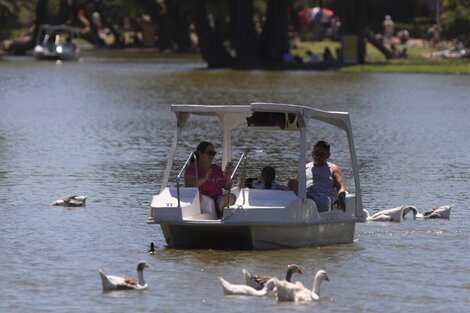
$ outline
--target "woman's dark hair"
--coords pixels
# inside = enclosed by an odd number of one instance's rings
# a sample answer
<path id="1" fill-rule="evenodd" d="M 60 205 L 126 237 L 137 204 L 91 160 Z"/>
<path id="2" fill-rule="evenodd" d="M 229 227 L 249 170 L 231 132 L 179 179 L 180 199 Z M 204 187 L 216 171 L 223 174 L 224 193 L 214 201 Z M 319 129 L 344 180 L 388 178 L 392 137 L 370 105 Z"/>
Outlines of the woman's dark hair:
<path id="1" fill-rule="evenodd" d="M 267 189 L 271 189 L 272 187 L 272 185 L 275 179 L 275 170 L 273 167 L 269 166 L 265 166 L 262 170 L 261 174 L 264 179 L 265 187 Z"/>
<path id="2" fill-rule="evenodd" d="M 199 157 L 199 156 L 205 152 L 208 146 L 213 146 L 213 144 L 209 142 L 205 141 L 201 141 L 197 147 L 196 151 L 193 153 L 193 157 L 192 157 L 190 162 L 193 163 L 194 161 L 194 156 L 195 154 L 198 159 Z"/>

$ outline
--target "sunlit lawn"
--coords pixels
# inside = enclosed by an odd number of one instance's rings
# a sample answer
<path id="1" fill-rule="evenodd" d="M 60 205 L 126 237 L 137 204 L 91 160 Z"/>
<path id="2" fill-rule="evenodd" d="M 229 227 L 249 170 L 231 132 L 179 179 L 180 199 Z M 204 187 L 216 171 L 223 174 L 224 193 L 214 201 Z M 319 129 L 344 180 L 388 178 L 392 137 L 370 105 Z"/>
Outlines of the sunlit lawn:
<path id="1" fill-rule="evenodd" d="M 340 71 L 349 72 L 363 72 L 367 71 L 384 72 L 398 72 L 421 73 L 465 74 L 470 74 L 470 58 L 454 59 L 432 58 L 429 57 L 434 50 L 424 45 L 408 46 L 408 59 L 398 59 L 386 60 L 382 53 L 372 45 L 368 43 L 366 49 L 367 53 L 366 58 L 366 64 L 345 66 L 340 69 Z M 308 49 L 320 56 L 321 56 L 326 46 L 333 52 L 340 46 L 340 42 L 325 41 L 320 42 L 300 42 L 295 49 L 291 50 L 293 55 L 297 55 L 304 58 Z M 403 47 L 398 47 L 399 51 Z"/>

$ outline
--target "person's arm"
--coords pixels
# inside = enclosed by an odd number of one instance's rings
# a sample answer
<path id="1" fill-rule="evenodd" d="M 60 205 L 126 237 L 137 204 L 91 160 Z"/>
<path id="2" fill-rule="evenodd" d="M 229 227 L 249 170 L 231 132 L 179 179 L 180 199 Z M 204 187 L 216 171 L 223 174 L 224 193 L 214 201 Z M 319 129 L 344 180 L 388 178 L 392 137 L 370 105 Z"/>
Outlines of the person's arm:
<path id="1" fill-rule="evenodd" d="M 293 179 L 288 180 L 287 189 L 293 191 L 297 196 L 298 192 L 298 180 L 299 174 L 297 170 L 296 175 L 297 176 Z"/>
<path id="2" fill-rule="evenodd" d="M 188 170 L 185 174 L 184 179 L 184 186 L 187 187 L 194 187 L 199 186 L 206 182 L 209 178 L 211 173 L 212 173 L 212 168 L 209 168 L 206 172 L 205 176 L 199 178 L 199 181 L 197 181 L 197 179 L 194 173 L 188 173 Z"/>
<path id="3" fill-rule="evenodd" d="M 339 166 L 335 165 L 332 165 L 332 173 L 336 189 L 338 194 L 339 194 L 346 191 L 344 180 L 344 177 L 341 170 Z"/>
<path id="4" fill-rule="evenodd" d="M 230 189 L 231 173 L 232 175 L 231 171 L 225 171 L 223 174 L 223 180 L 224 184 L 223 184 L 224 186 L 222 187 L 226 190 L 228 190 Z"/>
<path id="5" fill-rule="evenodd" d="M 334 204 L 337 204 L 340 209 L 344 211 L 346 210 L 345 200 L 346 194 L 346 190 L 344 181 L 344 177 L 341 170 L 339 166 L 333 164 L 331 168 L 334 181 L 337 192 L 338 197 Z"/>

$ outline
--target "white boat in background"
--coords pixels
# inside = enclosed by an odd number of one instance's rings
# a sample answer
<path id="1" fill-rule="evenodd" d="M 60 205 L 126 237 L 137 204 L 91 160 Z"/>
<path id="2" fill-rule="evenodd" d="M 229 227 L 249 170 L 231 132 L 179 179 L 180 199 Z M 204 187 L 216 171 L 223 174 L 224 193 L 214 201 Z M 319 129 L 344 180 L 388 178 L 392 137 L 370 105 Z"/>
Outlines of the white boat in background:
<path id="1" fill-rule="evenodd" d="M 32 54 L 38 59 L 61 60 L 75 60 L 79 58 L 79 49 L 75 41 L 76 37 L 76 32 L 74 28 L 66 25 L 50 25 L 44 24 L 40 26 L 37 36 L 35 47 Z"/>
<path id="2" fill-rule="evenodd" d="M 309 107 L 288 104 L 266 103 L 253 103 L 249 105 L 172 105 L 171 109 L 175 112 L 177 120 L 177 129 L 168 156 L 168 161 L 159 194 L 153 196 L 148 219 L 148 224 L 159 224 L 169 248 L 221 248 L 270 249 L 315 246 L 353 242 L 356 222 L 363 222 L 363 210 L 361 192 L 355 148 L 349 114 L 345 112 L 336 112 L 317 110 Z M 232 130 L 243 126 L 253 130 L 278 132 L 281 137 L 285 131 L 299 133 L 299 154 L 296 162 L 299 175 L 299 185 L 298 196 L 293 191 L 249 189 L 242 184 L 232 187 L 231 192 L 237 196 L 236 204 L 226 208 L 221 219 L 216 218 L 213 201 L 200 194 L 197 187 L 182 187 L 183 176 L 192 151 L 187 152 L 189 156 L 184 166 L 178 167 L 179 174 L 169 184 L 176 151 L 188 120 L 193 115 L 217 117 L 222 127 L 222 167 L 232 160 Z M 348 143 L 355 189 L 355 193 L 348 193 L 346 197 L 346 211 L 335 209 L 319 213 L 313 200 L 306 198 L 305 173 L 306 156 L 312 147 L 307 142 L 307 127 L 310 120 L 318 120 L 342 129 L 346 134 Z M 232 180 L 239 178 L 244 182 L 247 156 L 243 154 L 234 160 L 235 167 L 232 176 Z"/>

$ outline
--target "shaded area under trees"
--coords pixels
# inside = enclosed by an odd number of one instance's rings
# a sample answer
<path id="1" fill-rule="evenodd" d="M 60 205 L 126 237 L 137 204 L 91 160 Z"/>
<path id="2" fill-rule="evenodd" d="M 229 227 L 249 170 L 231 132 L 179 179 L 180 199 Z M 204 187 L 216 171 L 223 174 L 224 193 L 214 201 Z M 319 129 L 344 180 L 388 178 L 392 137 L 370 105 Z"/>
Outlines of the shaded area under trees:
<path id="1" fill-rule="evenodd" d="M 150 33 L 150 45 L 161 50 L 188 51 L 194 48 L 190 30 L 193 24 L 197 37 L 198 49 L 210 68 L 238 68 L 242 69 L 259 68 L 280 68 L 283 64 L 283 55 L 290 52 L 288 30 L 290 25 L 298 24 L 293 7 L 293 0 L 265 0 L 263 17 L 255 15 L 253 8 L 261 2 L 254 0 L 189 0 L 185 1 L 171 0 L 140 0 L 130 3 L 123 1 L 118 3 L 132 9 L 138 17 L 149 16 L 154 33 Z M 80 36 L 97 47 L 125 47 L 126 43 L 123 33 L 123 28 L 116 20 L 117 6 L 104 0 L 57 0 L 58 6 L 51 9 L 49 0 L 36 0 L 36 18 L 34 24 L 22 41 L 17 41 L 10 45 L 10 51 L 18 55 L 32 49 L 37 32 L 40 24 L 68 24 L 80 29 Z M 355 34 L 358 38 L 358 63 L 364 62 L 365 44 L 364 38 L 365 20 L 364 0 L 354 1 L 338 0 L 333 2 L 335 12 L 342 16 L 346 34 Z M 114 40 L 107 42 L 108 36 Z M 318 1 L 322 7 L 324 1 Z M 219 11 L 224 8 L 224 13 Z M 143 24 L 141 20 L 137 23 Z"/>

